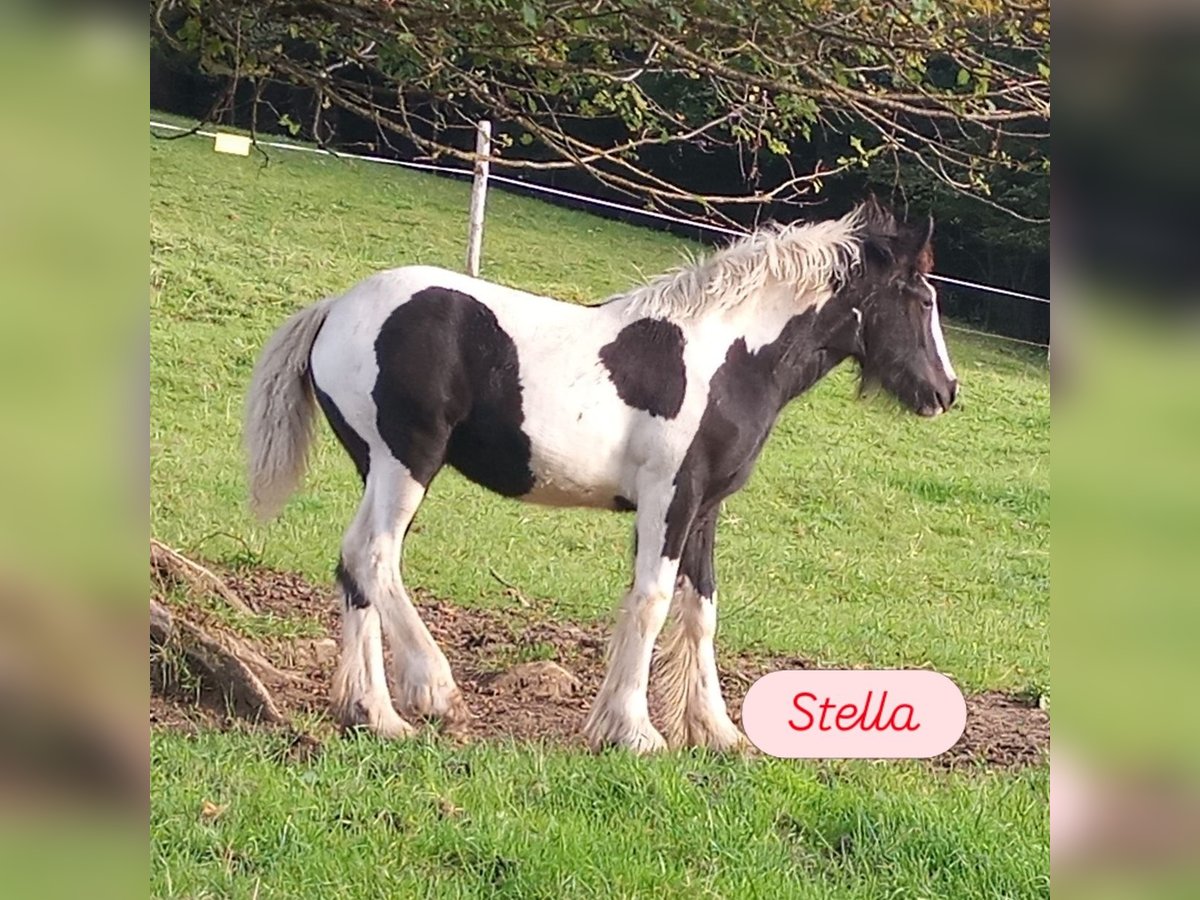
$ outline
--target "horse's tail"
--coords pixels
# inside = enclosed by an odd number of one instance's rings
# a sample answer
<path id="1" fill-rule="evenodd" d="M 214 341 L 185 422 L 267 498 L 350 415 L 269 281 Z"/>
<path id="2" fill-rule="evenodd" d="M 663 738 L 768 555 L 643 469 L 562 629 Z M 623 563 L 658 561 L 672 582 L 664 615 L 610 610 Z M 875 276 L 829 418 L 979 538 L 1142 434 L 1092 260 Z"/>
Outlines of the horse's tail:
<path id="1" fill-rule="evenodd" d="M 314 434 L 316 403 L 309 371 L 311 349 L 328 314 L 332 298 L 327 298 L 294 314 L 268 339 L 255 366 L 247 397 L 244 435 L 248 459 L 248 477 L 251 508 L 260 519 L 266 520 L 277 514 L 298 486 L 307 468 L 309 447 Z"/>

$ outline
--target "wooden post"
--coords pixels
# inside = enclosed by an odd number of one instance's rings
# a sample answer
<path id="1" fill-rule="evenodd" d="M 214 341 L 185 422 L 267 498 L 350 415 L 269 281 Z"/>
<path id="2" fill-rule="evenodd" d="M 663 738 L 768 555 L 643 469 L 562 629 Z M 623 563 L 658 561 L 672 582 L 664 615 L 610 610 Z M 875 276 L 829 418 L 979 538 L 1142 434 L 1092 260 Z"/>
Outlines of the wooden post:
<path id="1" fill-rule="evenodd" d="M 468 242 L 466 265 L 468 275 L 478 277 L 480 268 L 481 253 L 491 142 L 491 121 L 483 120 L 478 123 L 476 141 L 476 158 L 470 208 Z"/>

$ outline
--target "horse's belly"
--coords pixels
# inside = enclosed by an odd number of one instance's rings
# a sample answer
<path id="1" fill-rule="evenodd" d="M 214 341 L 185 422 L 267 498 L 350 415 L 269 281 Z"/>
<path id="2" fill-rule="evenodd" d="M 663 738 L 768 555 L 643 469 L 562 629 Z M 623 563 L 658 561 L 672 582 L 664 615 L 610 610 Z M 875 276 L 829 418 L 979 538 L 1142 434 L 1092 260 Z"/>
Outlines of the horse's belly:
<path id="1" fill-rule="evenodd" d="M 593 507 L 609 509 L 620 508 L 622 504 L 617 498 L 627 492 L 623 485 L 625 475 L 620 455 L 610 441 L 581 438 L 563 447 L 551 442 L 533 440 L 530 467 L 534 480 L 534 488 L 522 498 L 526 501 L 543 505 Z"/>
<path id="2" fill-rule="evenodd" d="M 673 477 L 695 431 L 692 412 L 667 422 L 624 404 L 608 382 L 597 382 L 591 389 L 550 399 L 543 395 L 529 410 L 524 426 L 530 441 L 530 470 L 535 486 L 521 498 L 541 505 L 593 507 L 626 511 L 637 507 L 638 484 L 651 469 L 660 477 Z"/>
<path id="3" fill-rule="evenodd" d="M 533 491 L 521 498 L 526 502 L 544 506 L 563 507 L 579 507 L 609 509 L 631 508 L 623 506 L 622 496 L 619 490 L 614 487 L 603 488 L 551 481 L 537 483 Z"/>
<path id="4" fill-rule="evenodd" d="M 523 376 L 524 421 L 522 426 L 530 441 L 530 467 L 535 487 L 524 496 L 527 501 L 544 505 L 610 508 L 623 506 L 615 498 L 627 495 L 628 483 L 638 461 L 630 455 L 630 433 L 636 427 L 637 413 L 622 403 L 600 369 L 592 361 L 598 352 L 575 341 L 578 356 L 563 355 L 553 360 L 539 359 L 541 371 Z"/>

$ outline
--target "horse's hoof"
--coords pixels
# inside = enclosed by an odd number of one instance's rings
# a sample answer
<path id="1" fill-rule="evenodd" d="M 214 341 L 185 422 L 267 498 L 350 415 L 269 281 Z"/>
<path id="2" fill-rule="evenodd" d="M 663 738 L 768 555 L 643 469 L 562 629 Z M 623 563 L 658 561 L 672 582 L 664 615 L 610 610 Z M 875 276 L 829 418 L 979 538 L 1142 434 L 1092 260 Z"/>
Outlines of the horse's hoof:
<path id="1" fill-rule="evenodd" d="M 416 729 L 396 712 L 390 705 L 373 704 L 360 700 L 335 710 L 335 718 L 343 732 L 366 731 L 385 739 L 395 740 L 408 738 L 416 733 Z"/>
<path id="2" fill-rule="evenodd" d="M 427 720 L 437 720 L 448 726 L 464 724 L 471 720 L 472 716 L 458 687 L 452 681 L 447 687 L 444 683 L 436 687 L 423 684 L 400 686 L 396 693 L 397 705 L 410 716 Z"/>
<path id="3" fill-rule="evenodd" d="M 439 716 L 440 721 L 444 729 L 449 732 L 463 732 L 466 728 L 476 717 L 470 710 L 459 689 L 455 688 L 453 696 L 446 706 L 446 711 Z"/>
<path id="4" fill-rule="evenodd" d="M 627 742 L 621 745 L 637 755 L 642 755 L 660 752 L 667 749 L 666 741 L 660 733 L 652 726 L 648 726 L 638 729 Z"/>
<path id="5" fill-rule="evenodd" d="M 673 749 L 692 747 L 704 748 L 717 753 L 745 753 L 754 749 L 744 734 L 727 715 L 722 713 L 698 715 L 690 717 L 685 714 L 669 722 L 667 732 L 669 746 Z"/>
<path id="6" fill-rule="evenodd" d="M 727 726 L 710 729 L 704 729 L 699 733 L 694 732 L 689 737 L 688 743 L 692 746 L 703 747 L 717 753 L 726 753 L 748 755 L 756 750 L 743 733 L 730 722 Z"/>
<path id="7" fill-rule="evenodd" d="M 733 755 L 737 755 L 747 758 L 758 756 L 760 752 L 756 746 L 741 732 L 737 731 L 736 737 L 726 740 L 707 745 L 712 751 Z"/>
<path id="8" fill-rule="evenodd" d="M 610 747 L 622 748 L 638 755 L 642 755 L 659 752 L 667 749 L 667 742 L 648 720 L 639 722 L 619 723 L 608 723 L 608 727 L 593 726 L 584 730 L 589 748 L 595 753 Z"/>

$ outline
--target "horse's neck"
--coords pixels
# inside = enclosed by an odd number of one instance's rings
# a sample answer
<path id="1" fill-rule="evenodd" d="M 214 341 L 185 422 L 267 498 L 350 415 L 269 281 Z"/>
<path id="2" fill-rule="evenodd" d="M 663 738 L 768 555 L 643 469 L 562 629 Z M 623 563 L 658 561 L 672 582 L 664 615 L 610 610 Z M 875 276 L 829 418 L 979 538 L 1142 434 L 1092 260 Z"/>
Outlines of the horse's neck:
<path id="1" fill-rule="evenodd" d="M 708 347 L 712 354 L 713 374 L 723 364 L 740 355 L 738 377 L 749 391 L 760 397 L 777 412 L 791 400 L 808 389 L 846 358 L 846 354 L 830 349 L 828 338 L 838 329 L 844 327 L 851 313 L 850 307 L 839 298 L 815 297 L 811 306 L 805 307 L 798 303 L 794 286 L 775 284 L 768 286 L 753 300 L 732 309 L 719 307 L 694 315 L 667 315 L 668 319 L 680 327 L 687 343 Z M 626 296 L 596 308 L 624 323 L 644 315 Z"/>
<path id="2" fill-rule="evenodd" d="M 790 358 L 785 358 L 780 365 L 779 386 L 783 404 L 788 403 L 812 387 L 849 356 L 846 352 L 815 344 Z"/>
<path id="3" fill-rule="evenodd" d="M 742 340 L 755 365 L 745 367 L 747 377 L 755 379 L 754 389 L 762 396 L 771 398 L 778 410 L 814 385 L 847 357 L 846 351 L 836 349 L 831 338 L 851 321 L 852 310 L 837 298 L 821 299 L 823 303 L 798 311 L 795 300 L 785 289 L 766 296 L 752 308 L 735 311 L 714 319 L 708 326 L 725 329 L 728 346 Z"/>
<path id="4" fill-rule="evenodd" d="M 737 308 L 713 313 L 712 320 L 717 328 L 723 329 L 735 339 L 739 336 L 745 340 L 747 348 L 752 352 L 763 352 L 780 341 L 789 323 L 799 312 L 795 300 L 785 289 L 773 288 L 764 291 L 752 302 Z"/>

